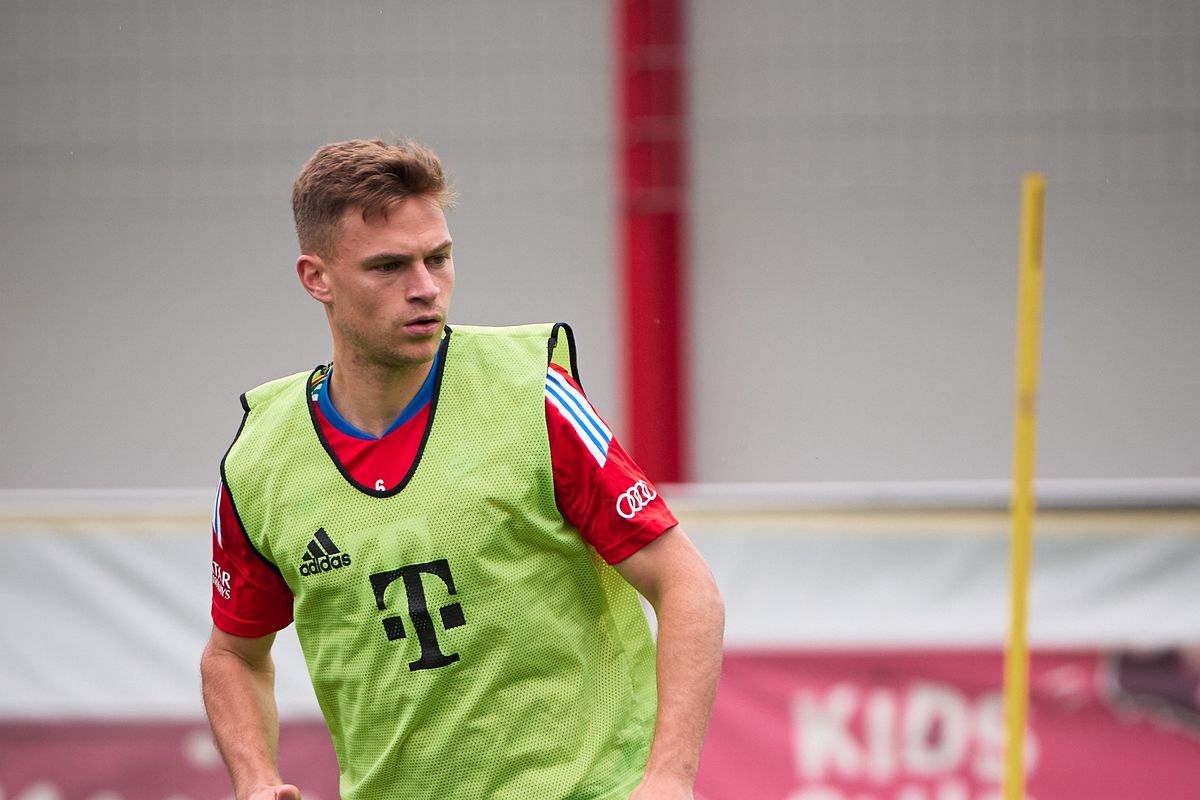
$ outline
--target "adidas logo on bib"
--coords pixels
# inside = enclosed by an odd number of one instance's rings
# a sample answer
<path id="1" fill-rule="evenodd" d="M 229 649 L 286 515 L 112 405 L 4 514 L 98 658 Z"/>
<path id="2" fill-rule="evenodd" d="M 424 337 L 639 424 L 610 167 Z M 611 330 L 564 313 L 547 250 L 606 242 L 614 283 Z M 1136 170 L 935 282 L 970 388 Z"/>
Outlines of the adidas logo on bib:
<path id="1" fill-rule="evenodd" d="M 343 553 L 333 542 L 323 527 L 316 531 L 303 556 L 299 571 L 302 576 L 314 575 L 335 570 L 351 564 L 351 558 L 349 554 Z"/>

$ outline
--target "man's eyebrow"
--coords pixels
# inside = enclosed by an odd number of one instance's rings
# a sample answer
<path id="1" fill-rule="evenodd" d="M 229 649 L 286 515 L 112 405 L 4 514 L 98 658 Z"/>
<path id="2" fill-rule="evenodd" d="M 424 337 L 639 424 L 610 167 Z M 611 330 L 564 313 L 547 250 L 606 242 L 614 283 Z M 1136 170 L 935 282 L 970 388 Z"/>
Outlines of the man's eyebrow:
<path id="1" fill-rule="evenodd" d="M 392 260 L 402 264 L 406 264 L 413 260 L 413 253 L 377 253 L 362 260 L 362 265 L 367 266 L 373 266 L 379 264 L 390 264 Z M 454 241 L 448 239 L 441 243 L 436 247 L 430 249 L 430 254 L 439 253 L 444 251 L 454 245 Z"/>
<path id="2" fill-rule="evenodd" d="M 396 253 L 385 252 L 376 254 L 365 259 L 361 263 L 365 265 L 373 265 L 394 262 L 400 262 L 405 263 L 412 260 L 412 255 L 407 253 Z"/>
<path id="3" fill-rule="evenodd" d="M 365 259 L 361 263 L 364 265 L 374 265 L 395 262 L 405 263 L 410 262 L 414 256 L 410 253 L 400 253 L 384 252 L 376 254 Z M 431 254 L 438 253 L 452 247 L 452 240 L 447 239 L 429 251 Z"/>

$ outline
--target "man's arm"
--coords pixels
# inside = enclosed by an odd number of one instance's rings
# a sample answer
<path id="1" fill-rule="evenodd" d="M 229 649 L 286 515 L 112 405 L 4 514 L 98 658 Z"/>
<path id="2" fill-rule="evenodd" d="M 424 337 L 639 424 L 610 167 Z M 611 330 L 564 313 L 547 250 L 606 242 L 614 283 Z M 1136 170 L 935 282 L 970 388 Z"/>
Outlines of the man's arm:
<path id="1" fill-rule="evenodd" d="M 702 745 L 716 691 L 721 662 L 724 615 L 724 605 L 708 566 L 679 526 L 673 527 L 626 559 L 613 566 L 653 606 L 658 622 L 657 647 L 658 709 L 653 742 L 644 777 L 629 800 L 691 800 Z"/>
<path id="2" fill-rule="evenodd" d="M 274 692 L 274 665 L 270 653 L 276 634 L 255 638 L 237 637 L 214 627 L 201 659 L 201 672 L 204 702 L 215 740 L 231 776 L 237 800 L 300 800 L 300 792 L 295 786 L 282 783 L 277 766 L 279 724 Z"/>

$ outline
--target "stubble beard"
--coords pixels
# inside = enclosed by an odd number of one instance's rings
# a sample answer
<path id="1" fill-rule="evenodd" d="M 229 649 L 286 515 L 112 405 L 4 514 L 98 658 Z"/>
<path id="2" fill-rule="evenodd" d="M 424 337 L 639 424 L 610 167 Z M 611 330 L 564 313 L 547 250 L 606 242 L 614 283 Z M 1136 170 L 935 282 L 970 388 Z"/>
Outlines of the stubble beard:
<path id="1" fill-rule="evenodd" d="M 396 336 L 389 337 L 371 336 L 362 331 L 350 329 L 343 329 L 343 339 L 349 346 L 347 355 L 357 366 L 369 369 L 396 372 L 414 369 L 433 360 L 436 356 L 444 326 L 436 337 L 414 341 L 398 341 Z M 396 335 L 403 339 L 403 332 Z"/>

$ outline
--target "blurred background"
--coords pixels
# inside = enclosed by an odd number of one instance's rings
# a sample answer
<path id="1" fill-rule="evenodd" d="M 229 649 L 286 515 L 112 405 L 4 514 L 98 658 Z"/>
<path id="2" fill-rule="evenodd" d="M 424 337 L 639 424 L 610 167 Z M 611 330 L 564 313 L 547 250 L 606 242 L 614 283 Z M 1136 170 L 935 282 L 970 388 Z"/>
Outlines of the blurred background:
<path id="1" fill-rule="evenodd" d="M 241 391 L 329 359 L 325 319 L 295 280 L 290 181 L 320 143 L 350 138 L 417 138 L 439 151 L 460 197 L 451 219 L 458 279 L 451 321 L 491 325 L 567 319 L 574 326 L 588 395 L 655 479 L 713 565 L 729 604 L 729 656 L 698 789 L 709 800 L 981 800 L 998 792 L 998 697 L 1006 620 L 1007 477 L 1010 468 L 1019 186 L 1026 170 L 1046 173 L 1044 320 L 1038 454 L 1040 514 L 1032 602 L 1031 794 L 1046 798 L 1186 798 L 1200 776 L 1200 147 L 1200 6 L 1192 0 L 741 0 L 457 0 L 398 2 L 0 1 L 0 360 L 7 378 L 0 449 L 0 522 L 9 573 L 0 585 L 0 798 L 221 798 L 231 794 L 202 722 L 196 662 L 208 630 L 208 519 L 218 463 L 239 423 Z M 310 797 L 336 797 L 327 744 L 293 640 L 279 650 L 285 762 Z"/>

